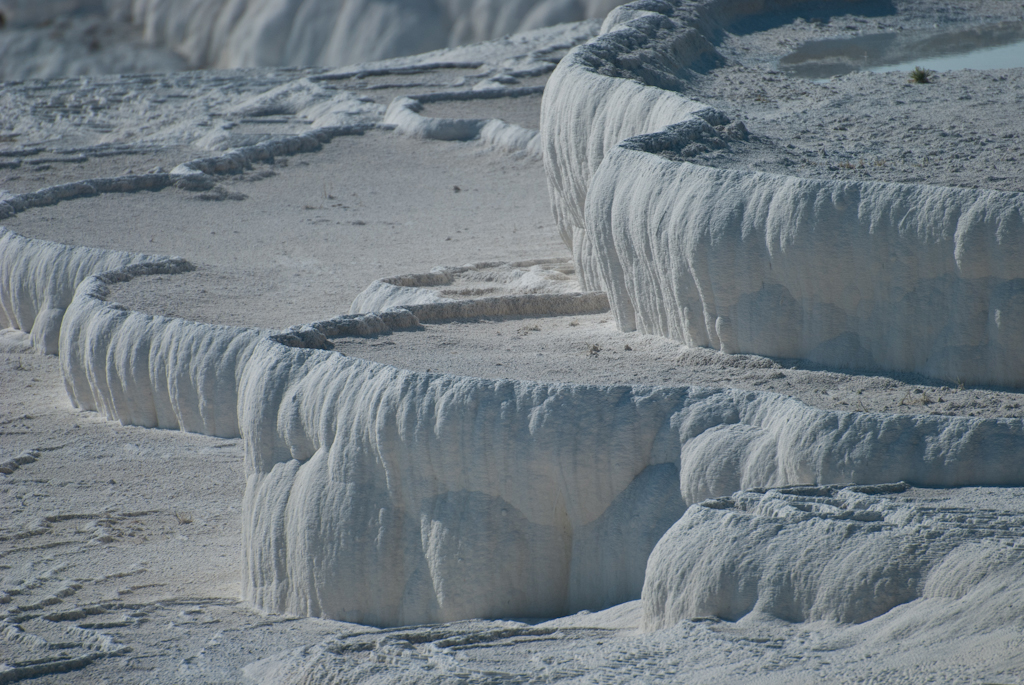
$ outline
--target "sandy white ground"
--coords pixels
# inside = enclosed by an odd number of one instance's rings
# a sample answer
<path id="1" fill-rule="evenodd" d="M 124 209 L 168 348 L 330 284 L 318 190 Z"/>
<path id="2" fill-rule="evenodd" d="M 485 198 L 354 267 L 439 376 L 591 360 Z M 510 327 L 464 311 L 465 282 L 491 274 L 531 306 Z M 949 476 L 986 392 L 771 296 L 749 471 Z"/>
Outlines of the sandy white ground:
<path id="1" fill-rule="evenodd" d="M 1 463 L 29 456 L 3 476 L 0 611 L 6 610 L 3 659 L 27 662 L 64 654 L 69 674 L 47 674 L 35 682 L 235 682 L 243 675 L 265 683 L 305 677 L 314 682 L 488 680 L 668 681 L 698 675 L 710 682 L 1011 682 L 1022 677 L 1022 625 L 1013 589 L 935 609 L 923 598 L 861 626 L 787 622 L 754 615 L 737 623 L 690 620 L 654 633 L 636 633 L 642 617 L 637 603 L 539 625 L 483 621 L 387 631 L 317 620 L 258 615 L 237 602 L 242 458 L 239 441 L 122 426 L 69 408 L 56 359 L 29 353 L 25 334 L 3 332 Z M 362 136 L 339 137 L 318 152 L 284 159 L 220 181 L 224 192 L 202 201 L 197 193 L 177 189 L 79 199 L 21 213 L 3 223 L 22 234 L 75 244 L 186 256 L 200 268 L 189 275 L 143 277 L 115 290 L 116 299 L 134 309 L 223 324 L 280 327 L 345 313 L 352 298 L 375 278 L 479 260 L 569 256 L 556 238 L 538 161 L 496 153 L 475 142 L 420 141 L 373 129 Z M 983 388 L 953 388 L 918 377 L 853 375 L 803 368 L 793 361 L 688 350 L 666 340 L 615 331 L 607 314 L 576 317 L 429 325 L 422 331 L 340 341 L 342 352 L 410 368 L 488 377 L 601 383 L 695 384 L 778 391 L 819 407 L 875 411 L 1021 417 L 1020 394 Z M 4 169 L 3 189 L 15 193 L 73 178 L 91 178 L 179 163 L 197 155 L 190 136 L 178 146 L 123 150 L 107 158 L 79 152 L 85 158 Z M 935 509 L 953 526 L 972 531 L 997 518 L 1010 545 L 1019 545 L 1017 489 L 970 488 L 953 491 L 912 490 L 892 498 Z M 395 94 L 444 87 L 460 78 L 477 81 L 475 68 L 359 79 L 378 88 L 383 105 Z M 471 114 L 453 107 L 435 116 L 500 116 L 506 106 L 527 126 L 526 98 L 476 102 Z M 224 130 L 294 132 L 302 123 L 280 113 Z M 63 144 L 33 138 L 27 118 L 11 150 Z M 265 90 L 302 74 L 260 71 Z M 190 77 L 201 97 L 231 101 L 199 77 Z M 9 157 L 72 157 L 64 149 Z M 192 100 L 165 118 L 186 118 Z M 144 97 L 160 98 L 161 88 L 148 84 Z M 122 86 L 100 80 L 97 92 Z M 972 177 L 984 185 L 985 164 Z M 122 128 L 130 127 L 131 112 L 120 116 Z"/>

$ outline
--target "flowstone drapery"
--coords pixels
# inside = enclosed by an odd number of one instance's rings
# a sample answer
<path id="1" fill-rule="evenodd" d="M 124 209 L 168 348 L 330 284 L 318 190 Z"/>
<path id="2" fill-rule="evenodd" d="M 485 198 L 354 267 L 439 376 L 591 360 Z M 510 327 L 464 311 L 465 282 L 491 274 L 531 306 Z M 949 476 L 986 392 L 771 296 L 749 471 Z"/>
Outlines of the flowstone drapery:
<path id="1" fill-rule="evenodd" d="M 557 67 L 545 92 L 541 132 L 554 212 L 564 241 L 572 250 L 584 288 L 606 290 L 618 326 L 722 351 L 804 359 L 831 367 L 918 373 L 947 381 L 1012 386 L 1024 386 L 1024 326 L 1024 197 L 1019 193 L 906 184 L 803 179 L 756 172 L 718 169 L 668 158 L 729 132 L 729 116 L 685 97 L 687 71 L 716 59 L 713 36 L 747 14 L 759 12 L 762 4 L 711 0 L 705 2 L 635 3 L 612 12 L 604 24 L 605 33 L 568 55 Z"/>
<path id="2" fill-rule="evenodd" d="M 574 257 L 583 292 L 459 304 L 429 298 L 407 309 L 360 313 L 282 331 L 217 326 L 127 311 L 107 300 L 109 284 L 145 273 L 179 273 L 190 266 L 179 260 L 69 247 L 0 234 L 0 267 L 4 324 L 29 330 L 47 352 L 57 334 L 65 384 L 74 404 L 126 423 L 242 437 L 246 450 L 242 589 L 246 598 L 262 609 L 388 625 L 482 617 L 547 616 L 602 608 L 644 595 L 648 628 L 704 612 L 737 617 L 729 584 L 697 581 L 728 576 L 743 547 L 703 575 L 684 572 L 703 563 L 687 553 L 731 526 L 756 540 L 769 528 L 767 503 L 740 498 L 683 514 L 690 505 L 753 488 L 904 481 L 920 486 L 1024 485 L 1024 426 L 1019 419 L 830 412 L 770 393 L 688 387 L 602 386 L 482 379 L 409 371 L 341 355 L 328 349 L 330 337 L 416 326 L 415 306 L 480 315 L 532 312 L 549 300 L 557 313 L 604 308 L 604 289 L 620 327 L 676 337 L 690 344 L 931 373 L 971 381 L 1019 382 L 1021 203 L 1017 194 L 903 185 L 814 181 L 708 168 L 658 155 L 712 135 L 743 135 L 725 114 L 682 95 L 684 70 L 714 56 L 714 34 L 763 3 L 711 0 L 693 3 L 640 2 L 612 13 L 602 35 L 565 57 L 545 90 L 541 137 L 556 218 Z M 359 130 L 337 127 L 183 164 L 154 183 L 199 182 L 266 156 L 314 150 L 326 139 Z M 853 495 L 828 492 L 826 524 L 785 511 L 793 531 L 814 526 L 817 546 L 829 550 L 847 519 L 863 523 Z M 758 595 L 747 604 L 782 617 L 857 621 L 866 617 L 837 600 L 769 602 Z M 758 587 L 786 574 L 787 549 L 765 547 L 759 565 L 735 564 L 737 586 Z M 866 584 L 856 595 L 885 610 L 884 586 Z M 367 296 L 392 303 L 401 282 L 379 284 Z M 919 582 L 935 569 L 921 566 L 910 574 Z M 808 597 L 820 586 L 808 581 L 797 590 Z M 879 503 L 880 521 L 899 518 Z M 846 585 L 826 585 L 834 600 Z M 863 552 L 850 542 L 849 559 Z M 726 512 L 744 507 L 745 519 Z"/>

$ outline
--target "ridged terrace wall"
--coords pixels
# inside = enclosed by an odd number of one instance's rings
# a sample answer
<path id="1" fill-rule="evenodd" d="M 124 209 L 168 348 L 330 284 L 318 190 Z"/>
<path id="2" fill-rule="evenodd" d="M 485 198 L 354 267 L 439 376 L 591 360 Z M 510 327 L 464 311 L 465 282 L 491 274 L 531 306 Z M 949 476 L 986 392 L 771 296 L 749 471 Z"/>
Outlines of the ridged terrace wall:
<path id="1" fill-rule="evenodd" d="M 693 388 L 607 387 L 476 379 L 407 371 L 322 350 L 288 347 L 261 331 L 195 323 L 127 311 L 105 300 L 109 283 L 157 268 L 141 265 L 84 279 L 67 311 L 59 340 L 62 370 L 72 402 L 123 422 L 243 438 L 246 456 L 243 588 L 246 597 L 263 609 L 386 625 L 514 615 L 553 615 L 610 605 L 640 596 L 648 553 L 689 504 L 747 488 L 806 483 L 907 481 L 931 486 L 1008 485 L 1024 483 L 1024 425 L 1021 421 L 925 416 L 893 416 L 823 411 L 775 394 Z"/>
<path id="2" fill-rule="evenodd" d="M 1024 421 L 958 417 L 866 414 L 818 410 L 776 394 L 692 388 L 606 387 L 474 379 L 406 371 L 325 351 L 286 346 L 326 336 L 316 325 L 281 334 L 187 322 L 126 311 L 106 300 L 108 283 L 158 269 L 182 268 L 155 258 L 102 255 L 86 269 L 88 251 L 5 236 L 0 252 L 3 273 L 38 274 L 21 296 L 22 276 L 0 280 L 3 302 L 28 301 L 25 322 L 47 309 L 45 279 L 78 285 L 59 328 L 61 367 L 71 400 L 121 422 L 243 437 L 245 449 L 243 594 L 261 608 L 387 625 L 494 616 L 550 615 L 602 607 L 640 596 L 649 552 L 688 504 L 750 488 L 809 483 L 872 483 L 900 481 L 935 487 L 1024 484 Z M 643 180 L 653 170 L 658 178 L 721 172 L 672 163 L 618 142 L 680 119 L 718 120 L 720 114 L 668 91 L 600 72 L 602 59 L 616 58 L 607 71 L 666 63 L 646 59 L 654 47 L 683 64 L 694 55 L 709 55 L 707 8 L 762 8 L 762 3 L 689 5 L 690 29 L 672 18 L 672 6 L 645 4 L 622 11 L 634 19 L 572 54 L 553 79 L 544 107 L 546 155 L 560 226 L 571 241 L 588 289 L 600 281 L 621 307 L 631 279 L 606 265 L 605 246 L 619 239 L 615 221 L 597 231 L 590 220 L 610 197 L 657 208 L 643 196 L 624 196 L 623 169 L 635 171 L 637 191 L 654 194 L 679 187 Z M 655 579 L 669 593 L 645 608 L 652 628 L 715 604 L 696 601 L 714 589 L 677 578 L 688 543 L 666 540 Z M 742 267 L 749 258 L 727 231 L 719 241 Z M 691 130 L 683 125 L 643 144 L 667 144 Z M 807 607 L 806 616 L 847 620 L 842 612 Z M 79 257 L 23 262 L 46 249 Z M 666 278 L 676 271 L 651 267 L 651 273 Z M 638 222 L 640 235 L 658 223 Z M 669 191 L 666 207 L 678 207 Z"/>
<path id="3" fill-rule="evenodd" d="M 563 240 L 571 247 L 585 289 L 606 291 L 618 326 L 732 353 L 751 353 L 808 360 L 833 367 L 912 372 L 955 382 L 1024 386 L 1024 204 L 1023 194 L 906 184 L 812 180 L 753 172 L 723 170 L 667 159 L 657 153 L 684 148 L 703 128 L 728 122 L 727 115 L 686 98 L 686 71 L 717 60 L 712 41 L 731 22 L 747 14 L 799 4 L 712 0 L 638 3 L 615 10 L 605 21 L 604 34 L 571 52 L 556 68 L 543 97 L 541 132 L 553 208 Z"/>
<path id="4" fill-rule="evenodd" d="M 934 628 L 948 629 L 952 640 L 990 630 L 989 626 L 1018 622 L 1019 611 L 1006 599 L 1024 590 L 1024 550 L 1016 535 L 1024 521 L 1018 512 L 962 508 L 939 497 L 916 501 L 899 498 L 905 483 L 886 486 L 804 487 L 738 493 L 692 506 L 662 539 L 650 556 L 643 594 L 643 624 L 648 631 L 670 626 L 684 619 L 715 617 L 736 621 L 751 613 L 788 622 L 819 621 L 838 623 L 864 623 L 902 605 L 916 603 L 917 607 L 894 612 L 871 632 L 900 640 L 923 618 Z M 972 616 L 984 616 L 982 629 L 970 625 Z"/>

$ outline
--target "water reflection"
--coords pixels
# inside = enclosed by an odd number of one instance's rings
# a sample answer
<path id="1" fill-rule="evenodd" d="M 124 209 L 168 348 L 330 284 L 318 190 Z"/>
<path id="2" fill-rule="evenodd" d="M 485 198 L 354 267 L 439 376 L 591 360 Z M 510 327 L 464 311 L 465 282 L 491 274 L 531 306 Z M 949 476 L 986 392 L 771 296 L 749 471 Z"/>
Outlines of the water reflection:
<path id="1" fill-rule="evenodd" d="M 934 71 L 961 69 L 987 69 L 1024 67 L 1024 22 L 1005 22 L 998 24 L 951 32 L 875 34 L 845 39 L 831 39 L 806 43 L 780 60 L 780 67 L 790 75 L 813 80 L 820 80 L 856 71 L 880 71 L 909 70 L 916 66 L 922 66 Z"/>

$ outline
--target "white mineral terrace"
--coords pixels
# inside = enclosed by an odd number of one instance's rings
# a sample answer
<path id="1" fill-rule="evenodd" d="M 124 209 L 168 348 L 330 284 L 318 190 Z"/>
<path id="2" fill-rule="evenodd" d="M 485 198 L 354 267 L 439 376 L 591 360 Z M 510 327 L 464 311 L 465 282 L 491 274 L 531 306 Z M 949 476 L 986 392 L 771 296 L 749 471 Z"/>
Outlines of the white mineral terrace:
<path id="1" fill-rule="evenodd" d="M 639 1 L 595 20 L 540 29 L 493 42 L 354 67 L 190 73 L 5 84 L 0 135 L 0 388 L 0 683 L 15 682 L 482 682 L 1011 682 L 1024 678 L 1024 499 L 1024 323 L 1024 197 L 970 141 L 954 136 L 961 185 L 941 185 L 949 172 L 920 165 L 905 174 L 895 153 L 877 180 L 859 167 L 788 162 L 819 120 L 838 125 L 832 102 L 849 97 L 848 126 L 880 114 L 870 98 L 921 98 L 917 127 L 945 122 L 953 89 L 976 104 L 980 135 L 1012 168 L 1023 131 L 1007 103 L 1024 101 L 1023 70 L 940 75 L 933 84 L 908 84 L 900 74 L 854 74 L 823 84 L 785 80 L 803 123 L 772 127 L 791 112 L 759 95 L 784 76 L 762 64 L 781 41 L 875 32 L 1020 21 L 1019 11 L 995 0 L 977 0 L 969 17 L 941 3 L 765 3 L 734 0 Z M 521 16 L 456 6 L 440 34 L 487 39 L 501 26 L 532 27 L 570 10 L 553 3 L 523 3 Z M 232 42 L 283 9 L 254 1 L 225 28 L 188 33 L 208 64 L 246 53 Z M 363 23 L 343 24 L 309 2 L 285 23 L 348 51 Z M 317 63 L 327 49 L 295 38 L 283 63 Z M 171 4 L 134 2 L 130 9 L 157 32 Z M 213 27 L 229 4 L 208 3 L 189 20 Z M 605 15 L 613 3 L 579 3 L 572 12 Z M 901 128 L 890 121 L 884 143 L 892 148 Z"/>

